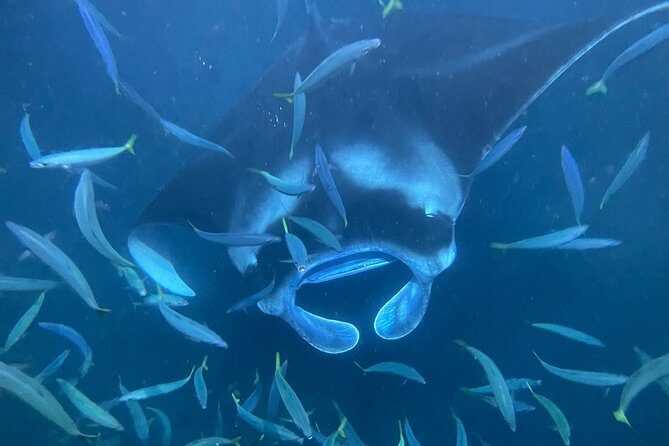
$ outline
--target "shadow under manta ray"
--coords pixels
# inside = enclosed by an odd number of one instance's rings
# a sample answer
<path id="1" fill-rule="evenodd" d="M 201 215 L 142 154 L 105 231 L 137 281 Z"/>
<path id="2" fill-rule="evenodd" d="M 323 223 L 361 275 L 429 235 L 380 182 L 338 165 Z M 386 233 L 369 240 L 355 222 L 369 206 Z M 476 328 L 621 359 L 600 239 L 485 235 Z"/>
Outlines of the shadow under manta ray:
<path id="1" fill-rule="evenodd" d="M 234 153 L 235 160 L 212 153 L 200 153 L 163 189 L 141 218 L 140 224 L 173 223 L 186 225 L 187 221 L 204 230 L 214 231 L 282 234 L 281 218 L 287 213 L 309 216 L 331 228 L 342 239 L 343 252 L 322 251 L 310 258 L 306 272 L 297 272 L 292 266 L 277 274 L 277 289 L 257 305 L 263 312 L 281 317 L 310 344 L 323 352 L 340 353 L 353 349 L 359 340 L 359 330 L 350 323 L 321 317 L 295 304 L 297 291 L 305 283 L 317 283 L 365 271 L 399 260 L 411 271 L 412 279 L 380 308 L 373 323 L 376 333 L 384 339 L 398 339 L 413 331 L 425 315 L 433 280 L 453 263 L 456 256 L 454 229 L 472 180 L 462 175 L 473 171 L 482 154 L 558 76 L 592 46 L 593 39 L 609 28 L 607 23 L 593 22 L 548 25 L 496 18 L 397 15 L 390 20 L 325 26 L 319 23 L 294 42 L 222 122 L 211 138 Z M 381 38 L 381 47 L 364 56 L 350 76 L 343 72 L 307 94 L 307 117 L 294 160 L 288 160 L 292 122 L 292 106 L 272 94 L 290 90 L 296 71 L 305 76 L 334 49 L 363 38 Z M 285 179 L 310 179 L 314 169 L 314 147 L 318 142 L 332 164 L 335 178 L 348 213 L 347 228 L 321 188 L 298 198 L 279 194 L 246 168 L 260 168 Z M 258 261 L 275 264 L 286 254 L 275 247 L 236 247 L 227 250 L 234 267 L 244 275 L 258 271 Z"/>

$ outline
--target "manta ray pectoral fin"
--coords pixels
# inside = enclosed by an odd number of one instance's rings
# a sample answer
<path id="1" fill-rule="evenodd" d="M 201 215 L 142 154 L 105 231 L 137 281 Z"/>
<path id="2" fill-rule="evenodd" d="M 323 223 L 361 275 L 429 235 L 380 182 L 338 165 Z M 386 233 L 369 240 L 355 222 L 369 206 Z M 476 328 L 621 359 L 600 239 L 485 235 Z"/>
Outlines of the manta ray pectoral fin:
<path id="1" fill-rule="evenodd" d="M 326 353 L 336 354 L 345 352 L 352 349 L 357 345 L 359 338 L 359 332 L 357 328 L 351 324 L 341 321 L 326 319 L 317 315 L 310 313 L 298 306 L 292 306 L 287 308 L 283 316 L 284 320 L 290 325 L 310 344 L 314 347 Z"/>
<path id="2" fill-rule="evenodd" d="M 392 340 L 401 338 L 407 335 L 415 329 L 421 321 L 426 311 L 429 300 L 432 282 L 426 283 L 421 283 L 414 278 L 410 281 L 380 309 L 374 321 L 374 329 L 378 336 L 385 339 Z"/>

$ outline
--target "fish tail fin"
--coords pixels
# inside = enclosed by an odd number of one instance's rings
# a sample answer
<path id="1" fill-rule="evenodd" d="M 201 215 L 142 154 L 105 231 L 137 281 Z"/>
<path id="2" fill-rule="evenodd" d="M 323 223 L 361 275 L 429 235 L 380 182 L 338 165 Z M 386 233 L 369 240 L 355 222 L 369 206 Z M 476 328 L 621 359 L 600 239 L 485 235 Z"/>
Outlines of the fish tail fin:
<path id="1" fill-rule="evenodd" d="M 247 171 L 253 173 L 261 174 L 265 171 L 255 168 L 247 168 Z"/>
<path id="2" fill-rule="evenodd" d="M 600 203 L 599 208 L 600 212 L 602 210 L 606 202 L 606 200 L 607 199 L 603 198 Z"/>
<path id="3" fill-rule="evenodd" d="M 631 426 L 624 412 L 621 407 L 621 409 L 619 409 L 614 412 L 614 416 L 617 421 L 623 423 L 627 425 L 631 428 Z"/>
<path id="4" fill-rule="evenodd" d="M 396 0 L 395 3 L 395 9 L 399 10 L 403 10 L 403 4 L 401 0 Z"/>
<path id="5" fill-rule="evenodd" d="M 504 250 L 506 249 L 508 245 L 503 243 L 495 242 L 494 242 L 490 244 L 490 247 L 494 249 L 499 249 Z"/>
<path id="6" fill-rule="evenodd" d="M 275 371 L 277 371 L 281 369 L 280 354 L 281 353 L 277 351 L 275 357 Z"/>
<path id="7" fill-rule="evenodd" d="M 99 316 L 102 317 L 106 316 L 107 313 L 111 312 L 111 310 L 107 308 L 103 308 L 97 307 L 95 309 Z"/>
<path id="8" fill-rule="evenodd" d="M 363 373 L 366 373 L 365 367 L 364 369 L 360 364 L 355 361 L 354 362 L 354 363 L 359 369 L 363 371 Z"/>
<path id="9" fill-rule="evenodd" d="M 292 160 L 294 156 L 294 147 L 291 143 L 291 145 L 289 153 L 289 160 Z"/>
<path id="10" fill-rule="evenodd" d="M 206 354 L 203 360 L 202 365 L 201 365 L 204 370 L 208 371 L 208 357 Z"/>
<path id="11" fill-rule="evenodd" d="M 460 386 L 459 389 L 464 393 L 469 396 L 473 397 L 475 396 L 475 392 L 472 391 L 471 388 Z"/>
<path id="12" fill-rule="evenodd" d="M 240 446 L 241 435 L 230 440 L 235 446 Z"/>
<path id="13" fill-rule="evenodd" d="M 600 80 L 590 86 L 586 91 L 586 96 L 590 96 L 597 93 L 607 94 L 608 88 L 605 83 L 604 81 Z"/>
<path id="14" fill-rule="evenodd" d="M 236 405 L 239 405 L 240 401 L 240 399 L 233 393 L 231 393 L 231 396 L 233 400 Z"/>
<path id="15" fill-rule="evenodd" d="M 123 146 L 125 150 L 129 151 L 131 154 L 135 155 L 134 144 L 137 138 L 137 137 L 136 133 L 130 136 L 130 137 L 124 146 Z"/>
<path id="16" fill-rule="evenodd" d="M 466 349 L 468 346 L 465 341 L 464 341 L 460 339 L 456 339 L 455 341 L 454 339 L 455 344 L 464 349 Z"/>
<path id="17" fill-rule="evenodd" d="M 287 224 L 286 219 L 282 217 L 282 222 L 285 233 L 289 233 L 288 227 Z"/>
<path id="18" fill-rule="evenodd" d="M 294 94 L 292 93 L 274 93 L 273 96 L 278 98 L 282 98 L 286 100 L 288 103 L 292 104 L 294 101 Z"/>
<path id="19" fill-rule="evenodd" d="M 344 216 L 344 225 L 346 229 L 348 226 L 348 221 L 346 216 Z"/>

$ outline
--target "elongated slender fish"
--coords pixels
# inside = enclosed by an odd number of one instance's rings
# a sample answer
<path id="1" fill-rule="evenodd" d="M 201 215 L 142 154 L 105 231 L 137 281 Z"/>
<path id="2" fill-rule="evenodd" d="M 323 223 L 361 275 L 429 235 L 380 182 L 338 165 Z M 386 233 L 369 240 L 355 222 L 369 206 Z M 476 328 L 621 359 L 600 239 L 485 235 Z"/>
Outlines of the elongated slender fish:
<path id="1" fill-rule="evenodd" d="M 624 375 L 570 369 L 559 368 L 545 362 L 535 353 L 534 353 L 541 364 L 548 372 L 563 379 L 574 382 L 587 385 L 607 387 L 621 385 L 625 384 L 629 378 Z"/>
<path id="2" fill-rule="evenodd" d="M 548 413 L 554 423 L 554 428 L 560 435 L 565 446 L 570 446 L 570 437 L 571 431 L 570 426 L 566 417 L 559 407 L 550 399 L 542 395 L 535 393 L 530 385 L 528 383 L 528 388 L 537 401 L 541 404 Z"/>
<path id="3" fill-rule="evenodd" d="M 288 0 L 276 0 L 276 4 L 277 18 L 274 32 L 270 40 L 270 44 L 273 42 L 284 21 L 288 5 Z"/>
<path id="4" fill-rule="evenodd" d="M 154 413 L 159 421 L 163 432 L 162 437 L 162 446 L 169 446 L 171 441 L 171 434 L 172 430 L 171 423 L 167 415 L 162 411 L 156 408 L 150 407 L 146 407 L 146 409 Z"/>
<path id="5" fill-rule="evenodd" d="M 32 160 L 37 159 L 41 157 L 41 151 L 32 131 L 30 123 L 30 116 L 27 112 L 22 119 L 20 125 L 20 136 L 23 144 L 25 148 Z"/>
<path id="6" fill-rule="evenodd" d="M 111 310 L 99 306 L 87 281 L 77 266 L 67 255 L 51 242 L 44 237 L 28 228 L 7 220 L 6 224 L 9 229 L 21 243 L 69 284 L 88 306 L 100 312 L 108 312 Z"/>
<path id="7" fill-rule="evenodd" d="M 141 297 L 147 296 L 148 292 L 144 283 L 144 281 L 133 267 L 129 266 L 119 266 L 118 271 L 119 275 L 123 277 L 130 288 Z"/>
<path id="8" fill-rule="evenodd" d="M 345 260 L 339 260 L 333 264 L 318 265 L 312 268 L 304 277 L 301 283 L 320 283 L 335 280 L 369 271 L 386 266 L 392 263 L 397 259 L 391 256 L 380 253 L 374 253 L 372 257 L 365 256 L 359 257 L 355 257 Z"/>
<path id="9" fill-rule="evenodd" d="M 79 431 L 75 423 L 56 399 L 40 382 L 17 369 L 0 361 L 0 389 L 3 389 L 12 394 L 70 435 L 91 438 L 96 438 L 96 435 L 87 435 Z"/>
<path id="10" fill-rule="evenodd" d="M 1 354 L 9 350 L 25 333 L 39 312 L 43 304 L 46 292 L 43 291 L 39 296 L 35 303 L 24 313 L 14 326 L 8 335 L 3 348 L 0 349 L 0 354 Z"/>
<path id="11" fill-rule="evenodd" d="M 280 399 L 280 395 L 277 386 L 276 379 L 274 378 L 271 384 L 268 397 L 267 414 L 269 420 L 275 420 L 277 416 L 278 408 Z M 281 372 L 282 376 L 286 377 L 288 364 L 285 360 L 281 367 Z"/>
<path id="12" fill-rule="evenodd" d="M 456 425 L 456 446 L 467 446 L 468 443 L 467 439 L 467 435 L 464 426 L 462 422 L 453 409 L 451 407 L 451 413 Z"/>
<path id="13" fill-rule="evenodd" d="M 186 446 L 212 446 L 231 445 L 235 445 L 239 446 L 239 442 L 240 438 L 230 439 L 218 436 L 213 437 L 208 437 L 195 440 L 187 444 Z"/>
<path id="14" fill-rule="evenodd" d="M 294 96 L 293 113 L 293 126 L 291 140 L 291 145 L 289 155 L 289 159 L 292 160 L 295 148 L 299 142 L 306 116 L 306 95 L 303 93 Z M 297 89 L 302 82 L 301 78 L 299 73 L 296 73 L 294 83 L 294 89 Z M 284 2 L 287 0 L 278 0 L 278 2 Z"/>
<path id="15" fill-rule="evenodd" d="M 64 363 L 68 357 L 71 351 L 70 349 L 66 349 L 46 366 L 42 371 L 35 376 L 35 379 L 40 382 L 43 382 L 57 372 Z"/>
<path id="16" fill-rule="evenodd" d="M 421 446 L 421 444 L 416 437 L 411 427 L 407 418 L 405 418 L 404 421 L 404 430 L 406 437 L 407 446 Z"/>
<path id="17" fill-rule="evenodd" d="M 43 322 L 39 322 L 38 325 L 42 328 L 53 332 L 65 338 L 74 344 L 79 350 L 84 358 L 79 370 L 82 379 L 88 372 L 93 363 L 93 356 L 91 348 L 82 336 L 77 331 L 70 327 L 65 325 L 55 323 Z"/>
<path id="18" fill-rule="evenodd" d="M 49 290 L 57 286 L 58 282 L 50 280 L 44 280 L 28 278 L 13 277 L 0 275 L 0 291 L 43 291 Z"/>
<path id="19" fill-rule="evenodd" d="M 243 310 L 255 304 L 266 297 L 271 293 L 275 286 L 275 277 L 273 277 L 272 281 L 265 287 L 259 291 L 241 300 L 229 308 L 226 312 L 228 314 L 236 311 Z"/>
<path id="20" fill-rule="evenodd" d="M 622 243 L 618 240 L 606 238 L 591 238 L 581 237 L 573 240 L 557 247 L 557 249 L 566 250 L 582 250 L 599 249 L 618 246 Z"/>
<path id="21" fill-rule="evenodd" d="M 273 175 L 266 171 L 251 168 L 246 170 L 250 172 L 259 174 L 266 180 L 269 185 L 279 192 L 285 194 L 285 195 L 296 196 L 313 191 L 315 189 L 315 185 L 309 183 L 288 181 L 289 180 L 284 180 Z"/>
<path id="22" fill-rule="evenodd" d="M 406 445 L 405 438 L 404 439 L 402 424 L 400 420 L 398 420 L 399 433 L 399 437 L 398 446 L 404 446 Z"/>
<path id="23" fill-rule="evenodd" d="M 561 325 L 549 323 L 533 323 L 532 326 L 536 328 L 542 329 L 565 337 L 575 341 L 598 347 L 605 347 L 604 343 L 598 339 L 583 332 L 572 328 Z"/>
<path id="24" fill-rule="evenodd" d="M 188 338 L 196 342 L 204 342 L 219 347 L 224 348 L 228 347 L 227 343 L 217 334 L 206 326 L 184 316 L 169 307 L 161 301 L 158 305 L 159 310 L 167 322 L 175 329 L 183 334 Z"/>
<path id="25" fill-rule="evenodd" d="M 103 232 L 98 219 L 93 185 L 90 171 L 86 168 L 81 175 L 81 176 L 75 191 L 74 206 L 74 212 L 77 223 L 83 236 L 93 248 L 117 266 L 132 267 L 133 263 L 124 258 L 112 247 Z"/>
<path id="26" fill-rule="evenodd" d="M 156 251 L 141 241 L 135 236 L 131 235 L 128 240 L 128 249 L 131 256 L 136 263 L 151 279 L 164 288 L 176 294 L 189 297 L 195 296 L 195 292 L 181 279 L 171 262 Z"/>
<path id="27" fill-rule="evenodd" d="M 196 370 L 194 376 L 194 385 L 196 397 L 202 409 L 206 409 L 207 406 L 208 392 L 205 380 L 204 381 L 203 371 L 208 369 L 207 362 L 209 356 L 205 356 L 201 365 Z"/>
<path id="28" fill-rule="evenodd" d="M 570 151 L 566 146 L 562 146 L 561 153 L 561 163 L 566 185 L 570 195 L 575 214 L 577 224 L 580 224 L 581 217 L 583 212 L 584 204 L 584 190 L 582 180 L 578 166 Z"/>
<path id="29" fill-rule="evenodd" d="M 158 306 L 161 301 L 166 305 L 170 307 L 183 307 L 189 305 L 190 301 L 184 297 L 168 293 L 163 293 L 159 294 L 151 294 L 147 296 L 143 300 L 143 304 L 150 306 Z"/>
<path id="30" fill-rule="evenodd" d="M 143 97 L 130 86 L 126 83 L 121 80 L 120 79 L 118 85 L 121 92 L 129 101 L 133 103 L 137 106 L 149 117 L 155 121 L 160 123 L 162 119 L 154 107 L 149 104 Z"/>
<path id="31" fill-rule="evenodd" d="M 342 246 L 335 236 L 327 227 L 316 221 L 305 217 L 289 216 L 288 219 L 309 232 L 326 245 L 338 252 L 342 250 Z"/>
<path id="32" fill-rule="evenodd" d="M 473 177 L 481 173 L 489 168 L 499 161 L 504 155 L 510 151 L 523 135 L 527 127 L 525 126 L 516 129 L 512 131 L 503 138 L 489 150 L 485 152 L 479 163 L 471 174 L 467 175 L 469 177 Z"/>
<path id="33" fill-rule="evenodd" d="M 640 164 L 646 157 L 647 152 L 649 145 L 650 132 L 647 132 L 636 145 L 635 149 L 631 152 L 620 170 L 607 189 L 600 203 L 600 211 L 611 197 L 615 193 L 625 184 Z"/>
<path id="34" fill-rule="evenodd" d="M 248 411 L 253 412 L 256 408 L 259 402 L 262 395 L 262 383 L 261 383 L 258 375 L 258 371 L 256 369 L 256 377 L 254 385 L 254 389 L 247 399 L 242 403 L 242 407 Z"/>
<path id="35" fill-rule="evenodd" d="M 669 376 L 669 353 L 662 356 L 651 360 L 631 375 L 623 389 L 618 409 L 613 413 L 617 421 L 630 425 L 625 413 L 632 400 L 644 389 L 652 383 L 664 377 Z"/>
<path id="36" fill-rule="evenodd" d="M 209 241 L 227 246 L 235 246 L 239 247 L 244 246 L 263 246 L 267 244 L 280 242 L 282 238 L 271 234 L 247 233 L 222 233 L 202 231 L 191 224 L 192 227 L 196 234 L 202 238 Z"/>
<path id="37" fill-rule="evenodd" d="M 282 219 L 285 232 L 284 236 L 285 242 L 294 264 L 298 272 L 305 272 L 307 268 L 308 258 L 308 254 L 305 246 L 301 239 L 288 231 L 287 225 L 285 219 Z"/>
<path id="38" fill-rule="evenodd" d="M 235 403 L 238 415 L 244 421 L 252 428 L 268 437 L 282 441 L 289 441 L 301 444 L 305 440 L 288 429 L 264 419 L 259 418 L 245 409 L 239 404 L 240 400 L 233 393 L 232 397 Z"/>
<path id="39" fill-rule="evenodd" d="M 588 96 L 597 93 L 601 93 L 606 94 L 608 90 L 606 83 L 611 76 L 620 68 L 645 53 L 651 50 L 669 38 L 669 23 L 668 23 L 651 32 L 635 42 L 614 59 L 605 70 L 601 78 L 587 89 L 586 93 Z"/>
<path id="40" fill-rule="evenodd" d="M 575 239 L 584 233 L 588 229 L 589 225 L 578 225 L 543 235 L 533 237 L 519 241 L 508 243 L 491 243 L 491 248 L 500 249 L 543 249 L 556 248 Z"/>
<path id="41" fill-rule="evenodd" d="M 136 435 L 142 444 L 147 444 L 149 437 L 149 424 L 145 413 L 139 402 L 134 400 L 130 400 L 125 402 L 131 417 Z M 119 390 L 122 396 L 128 394 L 128 390 L 123 386 L 119 376 Z"/>
<path id="42" fill-rule="evenodd" d="M 92 18 L 104 28 L 104 29 L 118 37 L 122 36 L 118 31 L 100 12 L 89 0 L 75 0 L 75 1 L 79 7 L 84 7 Z"/>
<path id="43" fill-rule="evenodd" d="M 343 220 L 345 227 L 348 225 L 346 211 L 341 197 L 331 172 L 330 165 L 324 152 L 318 143 L 315 147 L 315 160 L 316 172 L 323 187 L 328 197 Z"/>
<path id="44" fill-rule="evenodd" d="M 511 378 L 506 380 L 507 387 L 511 393 L 512 392 L 527 389 L 527 382 L 534 387 L 542 386 L 542 381 L 537 379 L 521 378 Z M 481 386 L 474 388 L 460 388 L 468 393 L 487 394 L 493 393 L 493 387 L 489 384 L 487 385 Z"/>
<path id="45" fill-rule="evenodd" d="M 138 401 L 173 392 L 179 389 L 188 383 L 193 375 L 195 368 L 194 366 L 190 371 L 189 375 L 182 379 L 173 382 L 163 383 L 135 390 L 122 395 L 119 399 L 121 402 L 132 401 Z"/>
<path id="46" fill-rule="evenodd" d="M 497 402 L 499 409 L 510 428 L 514 433 L 516 428 L 515 413 L 513 405 L 513 398 L 512 398 L 505 380 L 501 372 L 492 359 L 476 348 L 469 346 L 460 339 L 455 342 L 461 347 L 467 350 L 479 363 L 482 367 L 489 383 L 492 387 L 494 396 Z"/>
<path id="47" fill-rule="evenodd" d="M 295 424 L 307 439 L 312 438 L 312 429 L 310 424 L 309 417 L 298 396 L 286 380 L 281 372 L 281 365 L 279 353 L 277 352 L 276 356 L 275 377 L 276 386 L 283 402 L 287 410 Z"/>
<path id="48" fill-rule="evenodd" d="M 514 399 L 513 404 L 514 409 L 515 413 L 523 413 L 533 411 L 536 409 L 535 406 L 533 406 L 524 402 Z M 493 396 L 487 395 L 483 395 L 480 399 L 492 407 L 498 409 L 498 405 L 496 400 Z"/>
<path id="49" fill-rule="evenodd" d="M 41 157 L 30 162 L 30 166 L 34 168 L 74 168 L 89 167 L 109 160 L 127 151 L 134 155 L 135 154 L 134 143 L 137 137 L 136 135 L 132 135 L 124 145 L 115 147 L 98 147 L 92 148 L 71 150 L 49 154 Z"/>
<path id="50" fill-rule="evenodd" d="M 214 436 L 218 436 L 218 437 L 222 436 L 223 430 L 223 421 L 220 403 L 218 400 L 217 405 L 217 409 L 214 426 L 213 433 Z"/>
<path id="51" fill-rule="evenodd" d="M 229 151 L 220 145 L 194 134 L 172 122 L 166 119 L 160 118 L 161 123 L 167 132 L 168 132 L 181 141 L 185 143 L 193 146 L 211 150 L 222 153 L 232 158 L 234 157 Z"/>
<path id="52" fill-rule="evenodd" d="M 382 373 L 394 375 L 419 383 L 423 384 L 427 383 L 420 373 L 413 368 L 404 364 L 396 362 L 381 362 L 366 368 L 362 368 L 357 362 L 353 362 L 365 373 Z"/>
<path id="53" fill-rule="evenodd" d="M 86 3 L 88 2 L 77 1 L 81 17 L 88 32 L 92 40 L 103 60 L 108 75 L 113 82 L 118 93 L 118 68 L 109 42 L 100 24 L 91 12 Z"/>
<path id="54" fill-rule="evenodd" d="M 644 365 L 652 360 L 653 358 L 645 352 L 636 346 L 633 347 L 634 351 L 642 365 Z M 666 376 L 658 380 L 658 385 L 661 387 L 665 394 L 669 395 L 669 376 Z"/>
<path id="55" fill-rule="evenodd" d="M 107 411 L 96 404 L 91 400 L 71 383 L 62 379 L 55 379 L 65 395 L 79 411 L 84 417 L 102 426 L 119 431 L 123 431 L 124 429 L 120 422 Z"/>
<path id="56" fill-rule="evenodd" d="M 275 96 L 285 98 L 291 103 L 296 95 L 310 91 L 316 88 L 332 76 L 344 68 L 354 66 L 358 59 L 368 54 L 370 51 L 379 47 L 382 41 L 379 38 L 370 39 L 357 41 L 338 49 L 324 59 L 304 80 L 301 84 L 290 93 L 275 93 Z"/>

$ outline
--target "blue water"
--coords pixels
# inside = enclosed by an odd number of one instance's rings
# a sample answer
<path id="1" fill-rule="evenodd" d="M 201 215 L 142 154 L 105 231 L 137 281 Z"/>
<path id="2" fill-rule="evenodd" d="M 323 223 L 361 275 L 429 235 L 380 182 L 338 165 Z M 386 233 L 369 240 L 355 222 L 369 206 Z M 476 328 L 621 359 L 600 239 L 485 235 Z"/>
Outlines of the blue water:
<path id="1" fill-rule="evenodd" d="M 244 399 L 252 390 L 256 368 L 264 386 L 258 414 L 263 417 L 277 350 L 289 361 L 288 379 L 322 431 L 329 434 L 339 422 L 331 402 L 336 401 L 368 446 L 398 443 L 397 420 L 407 416 L 423 445 L 456 444 L 451 406 L 463 421 L 473 445 L 477 433 L 493 445 L 562 444 L 543 409 L 518 416 L 518 432 L 511 433 L 499 412 L 461 392 L 458 387 L 480 385 L 486 380 L 479 365 L 452 341 L 460 338 L 490 355 L 507 377 L 524 376 L 544 379 L 540 393 L 552 399 L 564 412 L 572 427 L 572 444 L 661 445 L 669 443 L 668 397 L 655 385 L 642 392 L 627 411 L 633 430 L 613 419 L 621 388 L 606 390 L 565 382 L 544 372 L 532 354 L 533 349 L 550 363 L 566 367 L 631 374 L 640 366 L 631 348 L 636 345 L 655 357 L 669 352 L 668 248 L 669 96 L 666 43 L 621 69 L 610 81 L 607 96 L 586 97 L 584 92 L 614 57 L 632 42 L 669 19 L 667 12 L 645 19 L 616 34 L 574 66 L 528 109 L 516 125 L 528 125 L 528 133 L 507 157 L 476 180 L 456 227 L 458 255 L 454 264 L 434 281 L 428 313 L 415 331 L 399 341 L 384 341 L 374 335 L 370 322 L 379 306 L 410 278 L 400 265 L 322 287 L 328 311 L 340 311 L 361 329 L 361 341 L 352 352 L 328 356 L 306 344 L 285 322 L 253 310 L 226 316 L 225 309 L 263 284 L 234 275 L 228 258 L 196 243 L 180 248 L 179 268 L 196 283 L 198 295 L 183 313 L 220 333 L 230 346 L 226 351 L 189 341 L 166 324 L 156 309 L 131 304 L 138 300 L 109 265 L 82 237 L 71 212 L 77 177 L 63 171 L 31 169 L 17 130 L 25 108 L 31 115 L 31 125 L 43 151 L 122 144 L 131 133 L 138 133 L 137 156 L 123 155 L 94 169 L 119 190 L 96 189 L 101 224 L 112 245 L 125 255 L 127 236 L 157 192 L 200 150 L 165 136 L 140 110 L 116 94 L 73 2 L 7 0 L 0 28 L 0 216 L 41 232 L 57 231 L 54 242 L 79 264 L 100 303 L 113 310 L 101 319 L 65 285 L 51 291 L 36 321 L 64 322 L 81 332 L 93 349 L 95 366 L 77 386 L 97 403 L 118 396 L 118 378 L 130 389 L 182 378 L 208 354 L 209 408 L 199 408 L 192 386 L 141 404 L 161 408 L 173 421 L 173 444 L 182 444 L 212 434 L 217 402 L 221 402 L 225 437 L 242 436 L 241 444 L 258 444 L 259 435 L 237 419 L 230 392 L 237 392 Z M 166 118 L 207 137 L 306 26 L 303 1 L 289 1 L 288 16 L 274 43 L 268 44 L 276 23 L 274 1 L 189 1 L 95 1 L 96 6 L 123 35 L 109 38 L 122 76 Z M 391 15 L 479 15 L 554 23 L 621 18 L 653 3 L 648 1 L 538 2 L 467 1 L 467 5 L 405 0 L 405 9 Z M 578 162 L 585 185 L 586 204 L 583 220 L 591 225 L 589 235 L 620 239 L 621 247 L 587 252 L 502 252 L 488 248 L 490 242 L 517 240 L 573 225 L 573 212 L 560 167 L 560 146 L 567 143 Z M 78 444 L 7 391 L 0 390 L 0 445 Z M 0 359 L 34 376 L 69 344 L 34 324 L 22 340 Z M 0 231 L 0 274 L 56 279 L 55 274 L 36 259 L 16 260 L 24 248 L 5 230 Z M 647 160 L 601 212 L 597 206 L 607 186 L 642 134 L 653 131 Z M 324 20 L 353 18 L 377 24 L 382 18 L 377 1 L 318 1 Z M 364 376 L 352 361 L 365 365 L 390 360 L 413 365 L 428 381 L 424 386 L 381 375 Z M 528 327 L 534 321 L 553 322 L 579 328 L 605 341 L 606 349 L 594 349 Z M 0 294 L 0 340 L 35 299 L 36 293 Z M 112 411 L 127 429 L 120 435 L 79 420 L 82 432 L 102 432 L 101 441 L 120 437 L 120 444 L 138 444 L 127 410 L 121 405 Z M 74 349 L 58 377 L 76 378 L 79 356 Z M 74 419 L 79 418 L 52 380 L 46 384 Z M 158 422 L 152 422 L 150 445 L 162 444 Z M 211 279 L 216 271 L 227 271 L 225 283 Z"/>

